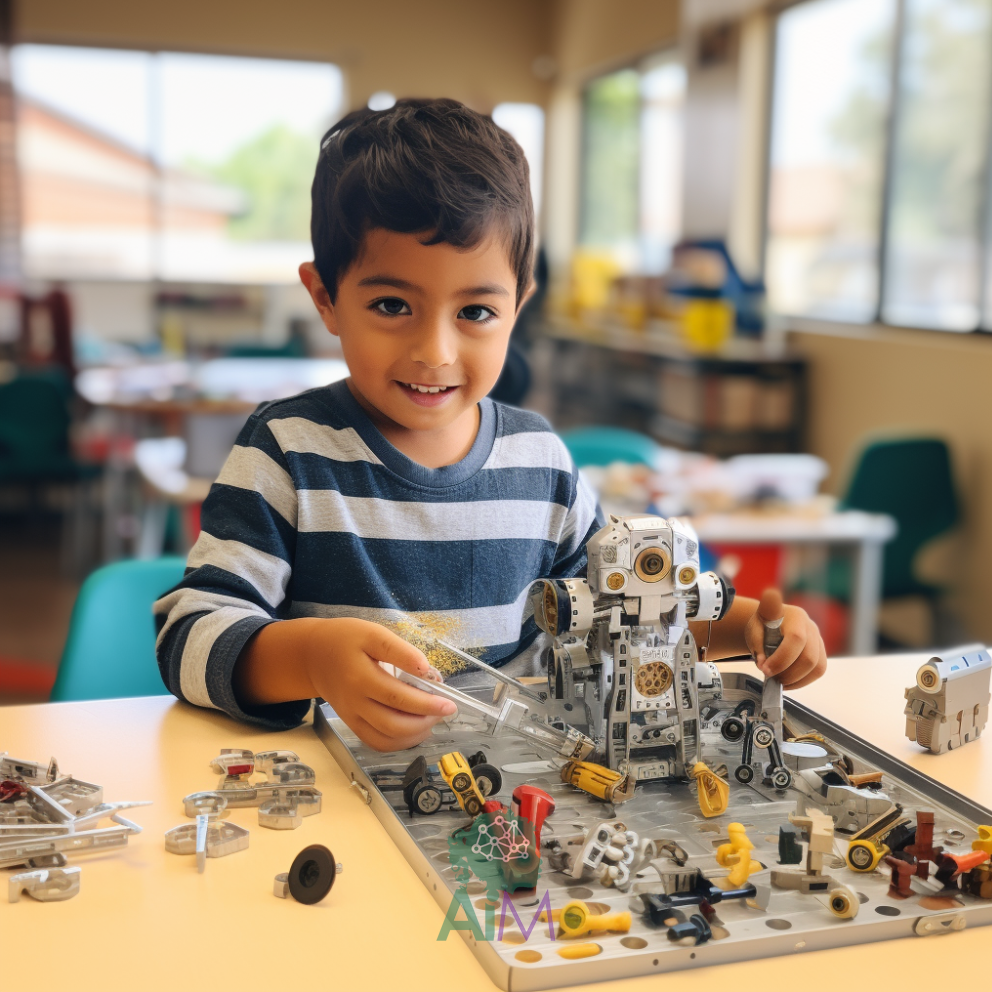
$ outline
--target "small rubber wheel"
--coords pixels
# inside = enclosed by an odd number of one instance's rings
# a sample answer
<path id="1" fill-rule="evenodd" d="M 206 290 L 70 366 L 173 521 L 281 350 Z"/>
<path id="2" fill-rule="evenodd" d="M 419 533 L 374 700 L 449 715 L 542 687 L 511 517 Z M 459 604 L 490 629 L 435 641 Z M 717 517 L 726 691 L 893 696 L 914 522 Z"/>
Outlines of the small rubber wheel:
<path id="1" fill-rule="evenodd" d="M 738 766 L 734 773 L 736 780 L 742 784 L 748 784 L 754 779 L 754 769 L 749 765 L 743 764 Z"/>
<path id="2" fill-rule="evenodd" d="M 315 904 L 325 898 L 333 886 L 336 876 L 336 865 L 331 851 L 323 845 L 312 845 L 303 849 L 295 858 L 289 872 L 289 892 L 295 900 L 304 904 Z"/>
<path id="3" fill-rule="evenodd" d="M 475 795 L 471 795 L 465 800 L 464 811 L 470 816 L 474 818 L 482 812 L 482 806 Z"/>
<path id="4" fill-rule="evenodd" d="M 502 779 L 500 771 L 493 765 L 483 762 L 474 766 L 473 773 L 480 790 L 485 797 L 498 794 L 502 787 Z"/>
<path id="5" fill-rule="evenodd" d="M 421 785 L 413 792 L 411 805 L 419 812 L 426 815 L 430 815 L 438 812 L 442 804 L 442 796 L 440 790 L 431 785 Z"/>
<path id="6" fill-rule="evenodd" d="M 451 779 L 451 787 L 457 792 L 462 792 L 470 788 L 471 780 L 467 773 L 458 773 Z"/>
<path id="7" fill-rule="evenodd" d="M 791 774 L 787 769 L 779 768 L 771 775 L 771 784 L 777 790 L 787 790 L 792 784 L 793 779 Z"/>
<path id="8" fill-rule="evenodd" d="M 726 718 L 722 724 L 720 730 L 724 739 L 731 743 L 740 741 L 744 734 L 745 730 L 744 722 L 738 717 L 732 716 Z"/>
<path id="9" fill-rule="evenodd" d="M 761 726 L 755 729 L 754 736 L 754 743 L 756 747 L 763 749 L 769 748 L 775 738 L 773 730 L 769 727 L 765 726 Z"/>

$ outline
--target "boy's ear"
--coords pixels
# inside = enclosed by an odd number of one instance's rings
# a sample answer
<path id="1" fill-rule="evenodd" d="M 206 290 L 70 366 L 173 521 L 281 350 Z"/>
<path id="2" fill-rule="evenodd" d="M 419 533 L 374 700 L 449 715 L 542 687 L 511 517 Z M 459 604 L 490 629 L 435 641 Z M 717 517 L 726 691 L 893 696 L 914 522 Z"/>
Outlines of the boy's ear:
<path id="1" fill-rule="evenodd" d="M 301 281 L 308 292 L 325 326 L 329 332 L 337 336 L 336 319 L 334 307 L 327 290 L 313 262 L 304 262 L 299 267 L 299 274 Z"/>
<path id="2" fill-rule="evenodd" d="M 531 282 L 516 308 L 516 314 L 518 315 L 528 301 L 537 290 L 537 282 L 532 278 Z"/>

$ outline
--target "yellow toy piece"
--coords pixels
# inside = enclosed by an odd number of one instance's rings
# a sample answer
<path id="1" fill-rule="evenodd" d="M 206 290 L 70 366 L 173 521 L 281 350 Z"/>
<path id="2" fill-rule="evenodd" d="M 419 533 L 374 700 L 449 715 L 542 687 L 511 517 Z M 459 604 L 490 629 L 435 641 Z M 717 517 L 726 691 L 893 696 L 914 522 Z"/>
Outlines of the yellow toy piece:
<path id="1" fill-rule="evenodd" d="M 729 784 L 717 775 L 704 763 L 700 761 L 693 766 L 691 773 L 697 784 L 697 799 L 702 814 L 706 817 L 712 817 L 720 815 L 726 811 L 729 800 Z"/>
<path id="2" fill-rule="evenodd" d="M 895 827 L 909 822 L 907 818 L 902 817 L 902 806 L 895 804 L 885 812 L 866 825 L 863 829 L 855 833 L 849 843 L 846 858 L 847 865 L 851 870 L 864 873 L 874 871 L 883 857 L 890 853 L 890 847 L 884 843 L 886 837 Z"/>
<path id="3" fill-rule="evenodd" d="M 561 770 L 561 780 L 566 784 L 572 785 L 596 797 L 617 804 L 632 797 L 634 789 L 634 781 L 616 771 L 592 762 L 578 761 L 569 761 Z"/>
<path id="4" fill-rule="evenodd" d="M 444 754 L 438 761 L 438 770 L 455 795 L 462 809 L 470 816 L 474 817 L 482 812 L 485 799 L 464 756 L 458 752 Z"/>
<path id="5" fill-rule="evenodd" d="M 980 850 L 992 856 L 992 826 L 984 825 L 978 825 L 978 839 L 972 842 L 972 850 Z"/>
<path id="6" fill-rule="evenodd" d="M 720 845 L 716 853 L 716 860 L 721 866 L 731 868 L 727 881 L 735 888 L 740 888 L 746 883 L 750 874 L 763 869 L 761 863 L 751 859 L 750 853 L 754 846 L 747 836 L 743 825 L 737 821 L 728 825 L 729 843 Z"/>
<path id="7" fill-rule="evenodd" d="M 594 930 L 607 930 L 619 932 L 629 932 L 633 918 L 628 911 L 597 915 L 590 912 L 586 903 L 581 900 L 574 900 L 565 905 L 561 911 L 559 921 L 563 934 L 568 937 L 577 937 Z"/>

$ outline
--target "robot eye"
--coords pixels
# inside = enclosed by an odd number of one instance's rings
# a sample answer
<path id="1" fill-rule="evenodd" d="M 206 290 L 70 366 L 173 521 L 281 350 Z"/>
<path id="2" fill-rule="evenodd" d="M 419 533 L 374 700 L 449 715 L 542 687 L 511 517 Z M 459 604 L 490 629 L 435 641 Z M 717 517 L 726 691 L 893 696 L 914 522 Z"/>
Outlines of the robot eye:
<path id="1" fill-rule="evenodd" d="M 635 575 L 647 582 L 656 582 L 662 580 L 669 574 L 671 567 L 671 557 L 663 547 L 649 547 L 640 552 L 635 561 L 634 566 Z"/>

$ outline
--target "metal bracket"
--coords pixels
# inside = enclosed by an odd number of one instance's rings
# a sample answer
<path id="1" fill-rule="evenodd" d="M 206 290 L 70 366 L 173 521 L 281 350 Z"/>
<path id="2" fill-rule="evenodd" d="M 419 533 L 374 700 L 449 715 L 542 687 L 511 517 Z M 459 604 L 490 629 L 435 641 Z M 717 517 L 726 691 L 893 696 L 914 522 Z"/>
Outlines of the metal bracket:
<path id="1" fill-rule="evenodd" d="M 350 785 L 353 788 L 359 793 L 366 805 L 371 805 L 371 796 L 368 790 L 363 786 L 354 778 L 354 774 L 352 774 Z"/>
<path id="2" fill-rule="evenodd" d="M 967 921 L 963 914 L 957 913 L 947 913 L 932 916 L 919 918 L 914 925 L 914 933 L 920 936 L 928 936 L 962 930 L 966 927 Z"/>

